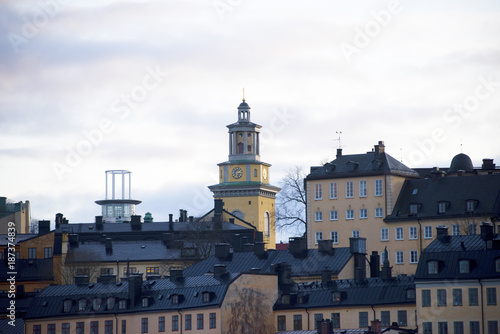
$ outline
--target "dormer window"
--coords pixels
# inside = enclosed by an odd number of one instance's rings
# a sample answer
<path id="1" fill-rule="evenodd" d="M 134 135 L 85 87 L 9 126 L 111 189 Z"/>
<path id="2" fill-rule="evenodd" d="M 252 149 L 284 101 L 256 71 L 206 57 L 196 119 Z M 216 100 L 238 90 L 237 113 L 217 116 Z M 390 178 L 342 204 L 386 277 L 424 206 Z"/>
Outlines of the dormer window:
<path id="1" fill-rule="evenodd" d="M 349 161 L 348 163 L 347 161 L 347 170 L 349 171 L 353 171 L 357 169 L 359 164 L 358 163 L 353 161 Z"/>
<path id="2" fill-rule="evenodd" d="M 87 300 L 85 299 L 80 299 L 78 302 L 78 311 L 85 311 L 86 309 L 87 304 Z"/>
<path id="3" fill-rule="evenodd" d="M 172 304 L 174 305 L 178 305 L 179 303 L 179 295 L 173 295 L 172 298 Z"/>
<path id="4" fill-rule="evenodd" d="M 100 298 L 94 298 L 93 301 L 92 306 L 94 311 L 98 311 L 101 307 L 102 303 L 102 299 Z"/>
<path id="5" fill-rule="evenodd" d="M 203 303 L 209 303 L 211 299 L 210 292 L 203 292 L 202 297 Z"/>
<path id="6" fill-rule="evenodd" d="M 115 297 L 108 297 L 106 301 L 106 308 L 109 310 L 111 310 L 115 307 L 116 301 Z"/>
<path id="7" fill-rule="evenodd" d="M 410 204 L 409 210 L 409 214 L 412 215 L 416 215 L 418 212 L 418 204 Z"/>
<path id="8" fill-rule="evenodd" d="M 119 310 L 125 310 L 127 307 L 127 300 L 125 299 L 120 299 L 118 305 Z"/>
<path id="9" fill-rule="evenodd" d="M 470 273 L 470 260 L 464 259 L 459 261 L 459 271 L 461 274 L 465 274 Z"/>
<path id="10" fill-rule="evenodd" d="M 334 291 L 332 294 L 332 302 L 335 304 L 337 304 L 341 302 L 341 291 Z"/>
<path id="11" fill-rule="evenodd" d="M 427 262 L 428 266 L 428 274 L 432 275 L 433 274 L 438 274 L 439 266 L 439 262 L 435 260 L 434 260 Z"/>
<path id="12" fill-rule="evenodd" d="M 415 289 L 407 289 L 406 291 L 407 295 L 407 299 L 414 300 L 416 297 L 416 293 Z"/>
<path id="13" fill-rule="evenodd" d="M 72 300 L 64 300 L 63 305 L 63 312 L 67 313 L 68 312 L 70 311 L 72 304 Z"/>
<path id="14" fill-rule="evenodd" d="M 449 203 L 447 202 L 441 201 L 443 202 L 438 202 L 438 212 L 439 214 L 443 214 L 446 213 L 447 208 Z"/>
<path id="15" fill-rule="evenodd" d="M 477 200 L 467 200 L 466 203 L 466 212 L 471 212 L 475 211 L 475 210 L 477 206 Z"/>
<path id="16" fill-rule="evenodd" d="M 286 294 L 284 294 L 283 296 L 282 294 L 281 302 L 282 300 L 282 304 L 287 305 L 291 304 L 290 303 L 290 295 Z"/>
<path id="17" fill-rule="evenodd" d="M 149 307 L 149 298 L 147 297 L 143 297 L 142 300 L 142 304 L 141 302 L 142 307 Z"/>

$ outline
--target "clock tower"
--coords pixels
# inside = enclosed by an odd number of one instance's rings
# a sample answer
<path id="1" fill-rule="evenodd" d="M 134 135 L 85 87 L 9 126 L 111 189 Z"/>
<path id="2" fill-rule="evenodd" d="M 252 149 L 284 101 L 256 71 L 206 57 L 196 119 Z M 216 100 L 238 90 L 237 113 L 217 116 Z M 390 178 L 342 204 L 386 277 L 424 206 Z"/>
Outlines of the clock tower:
<path id="1" fill-rule="evenodd" d="M 219 163 L 219 183 L 208 187 L 214 194 L 214 199 L 223 199 L 225 209 L 239 218 L 253 225 L 259 231 L 263 233 L 263 240 L 269 249 L 275 249 L 275 196 L 281 189 L 270 184 L 270 164 L 260 161 L 260 132 L 261 126 L 250 121 L 250 107 L 244 100 L 238 107 L 238 121 L 227 126 L 229 134 L 229 150 L 228 161 Z"/>

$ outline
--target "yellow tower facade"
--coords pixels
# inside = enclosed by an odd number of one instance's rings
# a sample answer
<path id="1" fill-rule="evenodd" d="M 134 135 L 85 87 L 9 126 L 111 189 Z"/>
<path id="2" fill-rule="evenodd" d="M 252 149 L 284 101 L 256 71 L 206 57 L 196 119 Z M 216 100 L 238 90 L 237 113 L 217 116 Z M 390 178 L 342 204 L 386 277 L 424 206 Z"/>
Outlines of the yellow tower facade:
<path id="1" fill-rule="evenodd" d="M 225 209 L 234 215 L 252 225 L 259 231 L 263 233 L 263 241 L 267 244 L 267 248 L 275 248 L 275 196 L 281 189 L 270 184 L 270 164 L 260 161 L 260 132 L 261 126 L 250 121 L 250 107 L 244 100 L 238 107 L 238 121 L 227 126 L 229 134 L 229 150 L 228 161 L 219 163 L 219 183 L 208 187 L 214 194 L 214 198 L 223 200 Z"/>

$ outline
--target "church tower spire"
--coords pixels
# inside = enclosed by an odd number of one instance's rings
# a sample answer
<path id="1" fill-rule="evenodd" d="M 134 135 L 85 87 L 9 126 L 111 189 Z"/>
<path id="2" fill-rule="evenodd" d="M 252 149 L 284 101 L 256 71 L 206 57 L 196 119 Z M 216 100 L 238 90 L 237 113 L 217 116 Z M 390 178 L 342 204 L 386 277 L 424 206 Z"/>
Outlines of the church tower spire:
<path id="1" fill-rule="evenodd" d="M 229 161 L 238 161 L 242 160 L 249 161 L 260 161 L 260 132 L 261 126 L 250 121 L 250 106 L 243 99 L 238 108 L 238 121 L 227 126 L 229 130 Z"/>

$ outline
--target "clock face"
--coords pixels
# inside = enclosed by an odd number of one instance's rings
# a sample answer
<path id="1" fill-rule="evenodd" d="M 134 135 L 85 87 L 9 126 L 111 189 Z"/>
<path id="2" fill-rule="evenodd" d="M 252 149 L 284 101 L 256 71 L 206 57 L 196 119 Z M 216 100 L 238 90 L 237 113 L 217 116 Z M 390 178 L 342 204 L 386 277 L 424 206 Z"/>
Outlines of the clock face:
<path id="1" fill-rule="evenodd" d="M 268 179 L 267 178 L 267 170 L 265 169 L 263 169 L 262 174 L 264 180 Z"/>
<path id="2" fill-rule="evenodd" d="M 240 179 L 243 175 L 243 171 L 240 167 L 236 167 L 232 169 L 232 174 L 233 178 L 238 179 Z"/>

